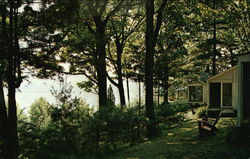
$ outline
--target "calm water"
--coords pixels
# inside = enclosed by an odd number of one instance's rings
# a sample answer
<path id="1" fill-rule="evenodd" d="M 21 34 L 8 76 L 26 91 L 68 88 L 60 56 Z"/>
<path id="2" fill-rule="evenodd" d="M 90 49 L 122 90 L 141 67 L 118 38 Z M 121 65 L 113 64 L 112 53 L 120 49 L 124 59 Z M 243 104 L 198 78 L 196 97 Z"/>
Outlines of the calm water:
<path id="1" fill-rule="evenodd" d="M 28 110 L 29 106 L 37 99 L 40 97 L 45 97 L 50 103 L 54 103 L 55 99 L 52 95 L 50 91 L 52 89 L 52 85 L 55 89 L 59 89 L 59 81 L 57 80 L 40 79 L 34 78 L 30 78 L 29 81 L 24 81 L 21 86 L 19 90 L 17 92 L 17 97 L 16 95 L 18 105 L 22 108 L 24 108 Z M 76 96 L 81 97 L 92 107 L 98 105 L 98 96 L 94 94 L 85 92 L 76 85 L 76 83 L 85 80 L 84 76 L 76 75 L 78 76 L 66 76 L 66 78 L 67 82 L 71 84 L 74 88 L 73 89 L 73 96 Z M 132 81 L 130 81 L 130 94 L 131 102 L 133 102 L 137 101 L 139 92 L 138 91 L 138 87 L 139 87 L 138 83 L 136 83 Z M 116 100 L 117 105 L 118 103 L 119 105 L 119 96 L 118 89 L 112 85 Z M 127 99 L 127 88 L 125 87 L 126 99 Z M 144 95 L 143 90 L 142 94 L 142 98 Z M 125 82 L 124 80 L 124 86 L 125 86 Z"/>

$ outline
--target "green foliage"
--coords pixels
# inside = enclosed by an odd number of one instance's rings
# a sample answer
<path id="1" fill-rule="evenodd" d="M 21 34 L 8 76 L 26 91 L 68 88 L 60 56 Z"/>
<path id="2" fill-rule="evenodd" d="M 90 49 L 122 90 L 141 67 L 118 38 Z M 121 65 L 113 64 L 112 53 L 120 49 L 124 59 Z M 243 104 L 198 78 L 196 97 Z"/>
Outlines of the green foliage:
<path id="1" fill-rule="evenodd" d="M 115 96 L 111 85 L 109 85 L 107 92 L 107 99 L 108 105 L 115 105 Z"/>
<path id="2" fill-rule="evenodd" d="M 189 103 L 183 102 L 174 102 L 176 103 L 164 104 L 158 105 L 156 108 L 156 112 L 157 122 L 159 123 L 163 123 L 168 125 L 169 126 L 173 125 L 174 124 L 178 123 L 184 120 L 185 119 L 185 115 L 189 108 L 190 108 L 188 104 Z"/>
<path id="3" fill-rule="evenodd" d="M 30 112 L 30 120 L 18 119 L 18 130 L 20 153 L 19 159 L 27 158 L 32 159 L 34 158 L 39 159 L 49 158 L 47 159 L 62 158 L 81 158 L 77 155 L 86 154 L 97 152 L 107 152 L 114 151 L 121 148 L 125 145 L 134 143 L 142 140 L 145 136 L 145 126 L 146 122 L 144 116 L 137 113 L 137 108 L 131 108 L 121 109 L 114 106 L 114 105 L 105 107 L 98 111 L 94 112 L 89 107 L 82 99 L 71 97 L 72 87 L 64 83 L 62 85 L 60 90 L 51 90 L 56 99 L 57 103 L 52 105 L 42 98 L 38 99 L 31 107 Z"/>
<path id="4" fill-rule="evenodd" d="M 92 93 L 98 94 L 96 93 L 98 92 L 97 89 L 98 89 L 96 85 L 93 81 L 83 81 L 78 83 L 77 82 L 78 87 L 82 88 L 85 92 Z"/>
<path id="5" fill-rule="evenodd" d="M 118 149 L 123 145 L 127 143 L 128 144 L 134 143 L 142 140 L 145 135 L 145 124 L 146 124 L 145 120 L 143 116 L 137 114 L 137 110 L 135 108 L 131 108 L 121 109 L 116 107 L 110 106 L 108 106 L 94 113 L 90 125 L 89 129 L 92 133 L 92 136 L 96 138 L 98 136 L 100 147 L 104 151 L 113 151 Z"/>
<path id="6" fill-rule="evenodd" d="M 45 100 L 47 99 L 40 97 L 42 98 L 37 99 L 30 107 L 29 114 L 30 122 L 36 126 L 39 127 L 43 127 L 47 125 L 50 121 L 49 110 L 49 103 Z"/>

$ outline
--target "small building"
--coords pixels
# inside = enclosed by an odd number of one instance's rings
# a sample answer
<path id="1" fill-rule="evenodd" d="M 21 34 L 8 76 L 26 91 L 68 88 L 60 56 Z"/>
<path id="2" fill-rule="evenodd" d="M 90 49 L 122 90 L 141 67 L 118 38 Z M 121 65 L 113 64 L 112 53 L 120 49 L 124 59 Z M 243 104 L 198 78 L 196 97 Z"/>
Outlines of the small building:
<path id="1" fill-rule="evenodd" d="M 238 61 L 237 65 L 223 72 L 209 78 L 206 83 L 192 84 L 188 85 L 188 98 L 189 102 L 196 102 L 201 101 L 207 104 L 208 108 L 208 111 L 217 111 L 224 107 L 225 114 L 234 114 L 237 116 L 238 126 L 240 126 L 245 119 L 250 119 L 250 53 L 245 53 L 247 54 L 242 54 L 238 55 Z"/>
<path id="2" fill-rule="evenodd" d="M 246 53 L 244 54 L 238 55 L 238 81 L 239 79 L 238 88 L 238 104 L 237 108 L 238 112 L 237 116 L 238 120 L 238 125 L 241 125 L 244 120 L 249 119 L 250 119 L 250 53 Z"/>
<path id="3" fill-rule="evenodd" d="M 208 108 L 214 109 L 219 108 L 237 109 L 238 93 L 238 68 L 239 67 L 235 66 L 223 72 L 212 77 L 207 80 L 207 88 L 208 86 L 207 93 L 208 91 L 207 96 L 208 96 L 207 101 Z"/>
<path id="4" fill-rule="evenodd" d="M 188 87 L 188 99 L 189 103 L 206 103 L 206 96 L 207 98 L 206 91 L 206 83 L 192 83 L 194 84 L 189 84 Z"/>

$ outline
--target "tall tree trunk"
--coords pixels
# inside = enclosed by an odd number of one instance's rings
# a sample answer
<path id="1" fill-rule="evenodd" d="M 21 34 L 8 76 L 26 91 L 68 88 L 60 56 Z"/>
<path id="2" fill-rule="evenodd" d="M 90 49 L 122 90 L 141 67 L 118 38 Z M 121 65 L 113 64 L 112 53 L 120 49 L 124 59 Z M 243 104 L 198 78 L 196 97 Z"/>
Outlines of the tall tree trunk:
<path id="1" fill-rule="evenodd" d="M 0 147 L 2 148 L 2 152 L 0 154 L 0 158 L 7 159 L 8 155 L 7 146 L 8 141 L 7 137 L 8 139 L 7 132 L 8 125 L 7 112 L 6 105 L 4 97 L 3 82 L 0 76 L 0 131 L 1 129 L 0 134 Z"/>
<path id="2" fill-rule="evenodd" d="M 216 21 L 215 16 L 214 14 L 213 25 L 213 50 L 212 65 L 212 72 L 213 76 L 216 75 L 216 57 L 217 53 L 216 46 L 217 42 L 216 39 L 217 41 L 216 36 L 216 30 L 217 32 L 216 27 Z"/>
<path id="3" fill-rule="evenodd" d="M 9 159 L 16 159 L 18 158 L 18 154 L 17 133 L 17 116 L 16 99 L 15 95 L 16 83 L 16 63 L 17 61 L 16 56 L 17 52 L 15 44 L 19 42 L 15 42 L 17 35 L 13 34 L 16 34 L 17 26 L 17 16 L 17 12 L 15 13 L 14 3 L 13 0 L 9 0 L 10 6 L 9 27 L 9 41 L 8 64 L 7 82 L 8 84 L 8 138 L 9 142 L 8 143 Z"/>
<path id="4" fill-rule="evenodd" d="M 4 73 L 5 72 L 0 72 L 0 147 L 2 148 L 2 152 L 0 154 L 0 158 L 2 159 L 2 158 L 6 159 L 8 155 L 7 150 L 7 141 L 8 143 L 7 136 L 7 128 L 8 124 L 7 123 L 8 121 L 6 105 L 4 95 L 3 81 L 2 77 Z M 7 38 L 8 37 L 7 35 L 6 18 L 6 6 L 2 1 L 0 8 L 1 18 L 1 24 L 3 36 Z M 3 45 L 1 54 L 5 55 L 7 54 L 5 49 Z M 3 58 L 5 57 L 1 55 L 0 58 L 2 60 L 6 60 Z M 6 44 L 7 46 L 7 43 Z"/>
<path id="5" fill-rule="evenodd" d="M 96 36 L 96 45 L 98 57 L 97 77 L 98 79 L 98 88 L 99 102 L 99 106 L 100 108 L 107 105 L 107 87 L 106 70 L 106 52 L 105 45 L 106 47 L 105 36 L 105 26 L 101 23 L 96 25 L 97 29 Z"/>
<path id="6" fill-rule="evenodd" d="M 17 159 L 18 155 L 18 150 L 17 133 L 17 110 L 16 105 L 15 88 L 15 81 L 10 79 L 8 81 L 8 117 L 9 137 L 9 159 Z"/>
<path id="7" fill-rule="evenodd" d="M 146 45 L 145 66 L 145 74 L 146 94 L 146 98 L 145 102 L 146 108 L 146 116 L 148 117 L 149 121 L 148 126 L 147 124 L 148 137 L 154 137 L 157 135 L 155 118 L 153 100 L 153 76 L 154 60 L 155 46 L 159 32 L 162 22 L 163 13 L 162 15 L 163 10 L 167 4 L 167 0 L 162 1 L 162 3 L 157 12 L 157 17 L 154 31 L 154 0 L 146 0 L 146 39 L 145 41 Z"/>
<path id="8" fill-rule="evenodd" d="M 123 80 L 120 80 L 118 89 L 120 98 L 120 102 L 122 108 L 123 107 L 126 105 L 125 96 L 123 82 Z"/>
<path id="9" fill-rule="evenodd" d="M 169 102 L 169 97 L 168 99 L 169 94 L 169 90 L 168 92 L 169 84 L 168 82 L 169 78 L 167 74 L 166 79 L 163 80 L 163 84 L 164 94 L 164 104 L 168 104 Z"/>
<path id="10" fill-rule="evenodd" d="M 126 75 L 126 80 L 127 90 L 128 104 L 129 108 L 130 106 L 130 93 L 129 84 L 129 80 L 128 75 Z"/>
<path id="11" fill-rule="evenodd" d="M 118 83 L 118 87 L 120 98 L 120 102 L 121 106 L 125 106 L 126 105 L 125 96 L 123 82 L 123 80 L 122 75 L 123 77 L 122 70 L 122 57 L 123 49 L 122 45 L 119 41 L 119 39 L 116 39 L 116 43 L 117 55 L 117 69 Z"/>
<path id="12" fill-rule="evenodd" d="M 146 48 L 145 67 L 145 75 L 146 95 L 146 99 L 145 103 L 146 109 L 146 116 L 148 117 L 149 121 L 147 127 L 148 137 L 151 137 L 149 138 L 156 136 L 156 125 L 154 112 L 153 97 L 153 78 L 154 58 L 154 39 L 154 23 L 153 25 L 154 18 L 153 20 L 154 12 L 154 0 L 147 0 L 146 3 Z"/>

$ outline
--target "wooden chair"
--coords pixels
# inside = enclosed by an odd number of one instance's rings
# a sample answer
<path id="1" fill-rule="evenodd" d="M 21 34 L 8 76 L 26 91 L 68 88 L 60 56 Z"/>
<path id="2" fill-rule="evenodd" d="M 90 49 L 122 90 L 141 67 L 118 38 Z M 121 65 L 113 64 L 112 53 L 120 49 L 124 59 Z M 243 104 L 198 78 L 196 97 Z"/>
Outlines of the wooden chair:
<path id="1" fill-rule="evenodd" d="M 222 108 L 219 114 L 216 118 L 211 118 L 205 117 L 198 121 L 199 131 L 200 136 L 211 136 L 216 135 L 216 133 L 217 129 L 215 125 L 217 124 L 223 112 L 223 110 Z"/>

